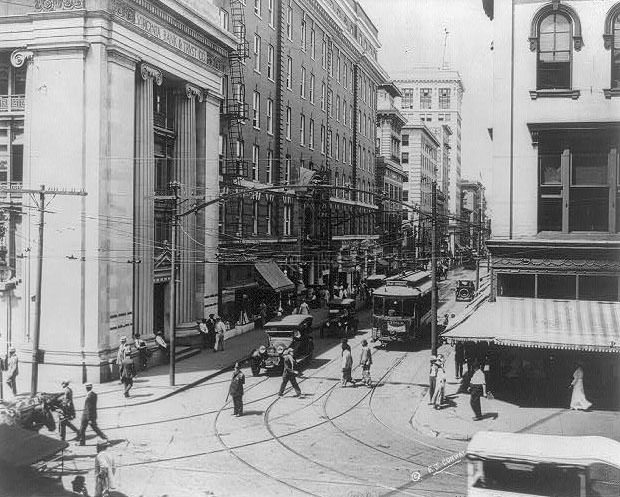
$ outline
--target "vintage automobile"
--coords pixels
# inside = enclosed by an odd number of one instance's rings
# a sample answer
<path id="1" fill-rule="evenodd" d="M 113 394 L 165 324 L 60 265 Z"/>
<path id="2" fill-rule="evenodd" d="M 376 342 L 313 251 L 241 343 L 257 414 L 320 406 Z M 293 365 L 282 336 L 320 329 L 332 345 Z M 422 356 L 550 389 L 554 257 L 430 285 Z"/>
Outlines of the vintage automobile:
<path id="1" fill-rule="evenodd" d="M 289 347 L 293 349 L 293 355 L 297 363 L 312 359 L 314 348 L 312 332 L 312 316 L 306 315 L 291 315 L 283 318 L 279 321 L 270 321 L 265 326 L 265 331 L 268 336 L 268 343 L 254 350 L 251 356 L 250 362 L 252 374 L 257 377 L 262 369 L 275 372 L 281 372 L 283 367 L 283 353 Z"/>
<path id="2" fill-rule="evenodd" d="M 329 315 L 327 321 L 320 327 L 320 337 L 323 338 L 326 333 L 337 333 L 345 337 L 349 337 L 357 333 L 359 322 L 356 311 L 356 303 L 354 299 L 335 299 L 329 302 Z"/>
<path id="3" fill-rule="evenodd" d="M 473 300 L 475 291 L 475 286 L 474 281 L 470 280 L 458 280 L 455 291 L 456 293 L 456 301 L 469 301 Z"/>

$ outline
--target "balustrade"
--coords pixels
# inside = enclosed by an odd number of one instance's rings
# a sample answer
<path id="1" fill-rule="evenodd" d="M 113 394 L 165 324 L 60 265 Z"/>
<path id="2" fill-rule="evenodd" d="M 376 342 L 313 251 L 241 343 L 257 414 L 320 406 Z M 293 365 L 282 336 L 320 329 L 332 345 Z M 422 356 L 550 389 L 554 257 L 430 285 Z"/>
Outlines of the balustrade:
<path id="1" fill-rule="evenodd" d="M 13 112 L 24 112 L 25 108 L 25 95 L 0 95 L 0 113 Z"/>

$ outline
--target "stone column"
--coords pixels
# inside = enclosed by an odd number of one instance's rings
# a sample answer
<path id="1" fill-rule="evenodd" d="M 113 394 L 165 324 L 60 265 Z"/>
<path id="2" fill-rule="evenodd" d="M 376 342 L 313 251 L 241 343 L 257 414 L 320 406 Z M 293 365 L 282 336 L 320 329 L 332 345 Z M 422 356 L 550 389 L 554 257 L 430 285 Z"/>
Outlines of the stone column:
<path id="1" fill-rule="evenodd" d="M 190 198 L 196 195 L 196 165 L 197 161 L 196 148 L 196 98 L 202 103 L 203 97 L 202 90 L 190 84 L 186 84 L 184 90 L 177 95 L 175 110 L 175 122 L 177 135 L 174 154 L 175 162 L 175 178 L 181 185 L 181 197 Z M 198 253 L 196 243 L 196 216 L 194 214 L 180 218 L 178 238 L 178 251 L 180 264 L 177 278 L 179 282 L 177 296 L 177 319 L 180 324 L 196 319 L 196 271 L 202 264 L 202 258 Z M 194 203 L 191 201 L 184 204 L 184 210 Z"/>
<path id="2" fill-rule="evenodd" d="M 149 335 L 153 333 L 154 311 L 153 307 L 154 295 L 154 252 L 153 248 L 154 234 L 154 168 L 153 89 L 154 84 L 161 85 L 163 80 L 162 71 L 143 62 L 139 67 L 140 74 L 137 79 L 135 113 L 135 154 L 134 187 L 134 279 L 133 305 L 134 334 Z"/>

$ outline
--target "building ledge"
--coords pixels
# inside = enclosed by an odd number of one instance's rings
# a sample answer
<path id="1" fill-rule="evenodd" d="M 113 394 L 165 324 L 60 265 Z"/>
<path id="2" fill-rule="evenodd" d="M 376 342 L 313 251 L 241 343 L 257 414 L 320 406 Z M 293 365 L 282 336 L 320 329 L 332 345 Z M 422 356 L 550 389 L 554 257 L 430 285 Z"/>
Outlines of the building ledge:
<path id="1" fill-rule="evenodd" d="M 535 100 L 539 98 L 570 98 L 574 100 L 578 99 L 580 96 L 580 90 L 573 90 L 564 89 L 560 90 L 531 90 L 529 93 L 532 100 Z"/>
<path id="2" fill-rule="evenodd" d="M 620 97 L 620 88 L 612 88 L 608 89 L 603 89 L 603 92 L 606 99 L 610 99 L 613 97 Z"/>
<path id="3" fill-rule="evenodd" d="M 487 245 L 489 248 L 502 247 L 568 247 L 594 249 L 598 248 L 605 249 L 615 249 L 620 248 L 620 233 L 591 232 L 576 232 L 566 233 L 545 231 L 547 232 L 540 232 L 533 236 L 514 239 L 501 239 L 499 238 L 487 240 Z"/>

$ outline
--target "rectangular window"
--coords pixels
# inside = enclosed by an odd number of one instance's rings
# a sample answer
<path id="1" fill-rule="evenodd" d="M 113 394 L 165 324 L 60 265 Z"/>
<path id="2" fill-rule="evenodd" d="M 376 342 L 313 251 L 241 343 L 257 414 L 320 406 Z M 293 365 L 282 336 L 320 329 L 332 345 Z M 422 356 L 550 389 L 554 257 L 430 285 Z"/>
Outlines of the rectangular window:
<path id="1" fill-rule="evenodd" d="M 409 134 L 402 134 L 401 141 L 402 139 L 402 145 L 405 146 L 409 146 Z"/>
<path id="2" fill-rule="evenodd" d="M 343 124 L 346 128 L 347 124 L 347 104 L 346 100 L 343 99 L 342 106 L 342 114 Z"/>
<path id="3" fill-rule="evenodd" d="M 261 0 L 254 0 L 254 13 L 259 17 L 261 17 Z"/>
<path id="4" fill-rule="evenodd" d="M 605 301 L 611 301 L 615 302 L 619 301 L 619 282 L 617 276 L 604 276 L 598 275 L 594 276 L 580 275 L 578 285 L 579 291 L 578 300 Z"/>
<path id="5" fill-rule="evenodd" d="M 420 108 L 423 109 L 431 109 L 432 105 L 432 89 L 428 88 L 424 88 L 420 89 Z"/>
<path id="6" fill-rule="evenodd" d="M 300 120 L 300 144 L 301 146 L 305 146 L 306 126 L 305 115 L 301 113 Z"/>
<path id="7" fill-rule="evenodd" d="M 311 57 L 314 61 L 315 58 L 316 50 L 316 41 L 315 30 L 311 28 L 310 35 L 310 53 Z"/>
<path id="8" fill-rule="evenodd" d="M 287 15 L 286 26 L 287 38 L 292 41 L 292 33 L 293 15 L 293 11 L 291 6 L 289 5 L 287 8 Z"/>
<path id="9" fill-rule="evenodd" d="M 269 98 L 267 101 L 267 133 L 271 135 L 273 134 L 273 99 Z"/>
<path id="10" fill-rule="evenodd" d="M 321 86 L 321 110 L 325 111 L 326 101 L 326 86 L 324 82 L 323 82 Z"/>
<path id="11" fill-rule="evenodd" d="M 336 121 L 339 122 L 340 120 L 340 111 L 341 113 L 340 104 L 340 98 L 338 95 L 336 98 Z"/>
<path id="12" fill-rule="evenodd" d="M 257 129 L 260 129 L 260 94 L 254 90 L 253 95 L 253 127 Z"/>
<path id="13" fill-rule="evenodd" d="M 253 201 L 253 235 L 257 235 L 258 234 L 259 212 L 259 202 L 257 201 Z"/>
<path id="14" fill-rule="evenodd" d="M 273 206 L 271 202 L 267 203 L 266 225 L 266 234 L 271 236 L 272 232 L 272 216 Z"/>
<path id="15" fill-rule="evenodd" d="M 260 73 L 260 69 L 261 47 L 261 38 L 257 35 L 255 33 L 254 38 L 254 70 L 259 73 Z"/>
<path id="16" fill-rule="evenodd" d="M 326 69 L 327 65 L 327 45 L 325 37 L 324 37 L 322 42 L 321 55 L 321 64 L 323 69 Z"/>
<path id="17" fill-rule="evenodd" d="M 266 179 L 266 183 L 271 184 L 273 183 L 273 161 L 274 155 L 272 150 L 268 150 L 267 155 L 267 160 Z"/>
<path id="18" fill-rule="evenodd" d="M 220 27 L 225 30 L 229 31 L 229 14 L 226 10 L 222 9 L 220 9 Z"/>
<path id="19" fill-rule="evenodd" d="M 307 35 L 306 28 L 306 22 L 305 17 L 302 13 L 301 30 L 301 34 L 300 32 L 301 38 L 301 50 L 305 52 L 307 47 L 306 40 Z"/>
<path id="20" fill-rule="evenodd" d="M 306 78 L 306 71 L 305 66 L 301 68 L 300 94 L 301 98 L 306 98 L 306 84 L 305 86 Z"/>
<path id="21" fill-rule="evenodd" d="M 334 113 L 333 108 L 333 92 L 332 90 L 328 90 L 328 102 L 329 116 L 332 117 L 333 117 Z"/>
<path id="22" fill-rule="evenodd" d="M 341 151 L 340 146 L 340 140 L 339 135 L 340 134 L 336 133 L 335 144 L 335 156 L 336 160 L 340 161 L 341 160 L 340 151 Z"/>
<path id="23" fill-rule="evenodd" d="M 291 108 L 287 106 L 286 111 L 286 139 L 290 141 L 291 139 L 291 121 L 292 117 Z"/>
<path id="24" fill-rule="evenodd" d="M 442 109 L 449 109 L 450 107 L 450 89 L 448 88 L 440 88 L 439 91 L 439 108 Z"/>
<path id="25" fill-rule="evenodd" d="M 538 281 L 537 290 L 537 297 L 547 299 L 576 299 L 576 276 L 572 275 L 559 275 L 539 274 L 537 277 Z"/>
<path id="26" fill-rule="evenodd" d="M 290 182 L 291 178 L 291 165 L 292 165 L 291 161 L 291 157 L 290 155 L 286 155 L 285 162 L 285 175 L 284 180 L 287 185 Z"/>
<path id="27" fill-rule="evenodd" d="M 293 62 L 292 58 L 290 57 L 291 56 L 287 57 L 287 69 L 286 82 L 286 86 L 288 90 L 292 90 L 292 80 Z"/>
<path id="28" fill-rule="evenodd" d="M 407 109 L 413 109 L 414 107 L 414 90 L 412 89 L 404 89 L 403 93 L 402 102 L 402 108 Z"/>
<path id="29" fill-rule="evenodd" d="M 251 178 L 254 182 L 259 180 L 259 146 L 255 144 L 254 144 L 252 148 L 252 173 Z"/>
<path id="30" fill-rule="evenodd" d="M 348 161 L 350 165 L 352 164 L 352 160 L 353 150 L 352 140 L 349 140 L 349 159 Z"/>
<path id="31" fill-rule="evenodd" d="M 285 204 L 284 207 L 284 214 L 283 218 L 284 226 L 284 236 L 290 236 L 291 234 L 291 210 L 292 206 L 289 204 Z"/>
<path id="32" fill-rule="evenodd" d="M 332 132 L 330 129 L 327 134 L 327 138 L 328 142 L 327 147 L 327 155 L 330 159 L 332 157 L 333 149 Z"/>
<path id="33" fill-rule="evenodd" d="M 409 162 L 409 153 L 407 152 L 402 152 L 401 157 L 401 163 L 404 164 L 408 164 Z"/>
<path id="34" fill-rule="evenodd" d="M 268 51 L 267 72 L 267 77 L 271 80 L 273 81 L 275 72 L 274 69 L 274 48 L 270 43 L 268 46 Z"/>
<path id="35" fill-rule="evenodd" d="M 315 100 L 314 98 L 315 78 L 314 74 L 310 74 L 309 87 L 309 98 L 310 102 L 314 104 Z"/>
<path id="36" fill-rule="evenodd" d="M 531 298 L 535 297 L 535 274 L 508 274 L 498 273 L 497 278 L 497 296 Z"/>
<path id="37" fill-rule="evenodd" d="M 314 120 L 310 118 L 309 125 L 309 130 L 308 145 L 311 150 L 315 149 L 314 148 Z"/>
<path id="38" fill-rule="evenodd" d="M 347 149 L 346 140 L 343 136 L 342 141 L 342 162 L 345 163 L 347 159 Z"/>
<path id="39" fill-rule="evenodd" d="M 336 78 L 338 83 L 342 82 L 341 81 L 341 61 L 339 53 L 336 59 Z"/>
<path id="40" fill-rule="evenodd" d="M 320 135 L 320 143 L 321 153 L 324 154 L 326 153 L 326 143 L 325 126 L 321 124 Z"/>
<path id="41" fill-rule="evenodd" d="M 346 90 L 348 87 L 348 65 L 346 60 L 345 58 L 343 65 L 343 85 Z"/>
<path id="42" fill-rule="evenodd" d="M 270 27 L 274 28 L 274 21 L 275 17 L 274 10 L 274 0 L 268 0 L 269 23 Z"/>

